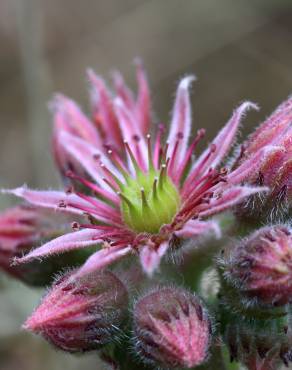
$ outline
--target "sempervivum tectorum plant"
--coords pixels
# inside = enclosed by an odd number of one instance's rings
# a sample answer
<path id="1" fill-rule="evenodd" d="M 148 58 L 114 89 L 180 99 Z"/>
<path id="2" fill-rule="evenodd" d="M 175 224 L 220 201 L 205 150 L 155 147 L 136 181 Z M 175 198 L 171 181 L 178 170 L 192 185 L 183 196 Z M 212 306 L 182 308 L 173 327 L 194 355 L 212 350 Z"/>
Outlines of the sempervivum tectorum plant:
<path id="1" fill-rule="evenodd" d="M 283 225 L 276 225 L 261 228 L 245 239 L 231 250 L 230 254 L 222 263 L 222 268 L 224 277 L 228 285 L 233 288 L 236 295 L 235 301 L 239 302 L 237 297 L 241 297 L 247 308 L 255 305 L 259 305 L 263 308 L 284 305 L 292 301 L 292 236 L 290 227 Z"/>
<path id="2" fill-rule="evenodd" d="M 53 209 L 57 211 L 88 215 L 88 223 L 73 223 L 74 231 L 58 238 L 34 250 L 18 260 L 19 263 L 74 249 L 102 243 L 103 247 L 89 258 L 83 267 L 79 270 L 80 274 L 100 268 L 131 253 L 138 254 L 145 272 L 151 274 L 159 264 L 160 259 L 177 238 L 192 238 L 211 230 L 218 230 L 217 224 L 209 218 L 233 206 L 248 196 L 266 189 L 257 187 L 241 185 L 245 178 L 259 166 L 268 149 L 264 147 L 234 171 L 221 167 L 221 162 L 225 158 L 234 142 L 242 116 L 250 108 L 257 108 L 253 103 L 245 102 L 236 109 L 230 119 L 205 151 L 193 162 L 192 157 L 197 144 L 204 135 L 204 130 L 199 130 L 190 144 L 188 143 L 191 130 L 191 112 L 189 92 L 192 77 L 184 77 L 178 87 L 169 132 L 165 139 L 164 127 L 152 123 L 148 85 L 142 65 L 138 63 L 137 72 L 139 89 L 137 99 L 128 88 L 119 75 L 115 77 L 116 89 L 116 97 L 112 97 L 101 78 L 90 71 L 89 76 L 91 85 L 93 108 L 92 123 L 72 101 L 64 97 L 57 97 L 54 106 L 55 118 L 54 147 L 57 160 L 63 173 L 76 184 L 78 182 L 88 189 L 82 193 L 71 187 L 63 191 L 33 191 L 24 186 L 7 192 L 23 198 L 34 205 Z"/>

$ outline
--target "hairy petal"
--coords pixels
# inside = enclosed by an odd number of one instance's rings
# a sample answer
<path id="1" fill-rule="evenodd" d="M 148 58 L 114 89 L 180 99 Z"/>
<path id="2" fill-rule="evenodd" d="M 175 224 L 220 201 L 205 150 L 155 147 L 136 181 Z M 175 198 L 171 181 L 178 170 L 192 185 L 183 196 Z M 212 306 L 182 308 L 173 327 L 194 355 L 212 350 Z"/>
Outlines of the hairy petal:
<path id="1" fill-rule="evenodd" d="M 59 253 L 63 253 L 72 250 L 78 249 L 92 245 L 98 244 L 98 237 L 101 232 L 102 231 L 90 229 L 83 229 L 85 230 L 78 231 L 63 235 L 53 240 L 46 243 L 40 247 L 33 250 L 29 253 L 23 257 L 14 259 L 16 264 L 25 263 L 37 258 L 42 258 Z"/>
<path id="2" fill-rule="evenodd" d="M 219 239 L 221 236 L 221 230 L 219 225 L 218 222 L 214 221 L 189 220 L 183 227 L 182 229 L 175 232 L 175 233 L 178 237 L 187 238 L 195 237 L 203 235 L 207 233 L 212 232 L 214 233 L 215 237 Z"/>
<path id="3" fill-rule="evenodd" d="M 287 100 L 280 105 L 255 131 L 249 138 L 246 144 L 247 147 L 245 155 L 249 155 L 254 152 L 265 146 L 270 145 L 278 145 L 281 141 L 284 135 L 289 128 L 291 128 L 292 116 L 292 95 Z"/>
<path id="4" fill-rule="evenodd" d="M 191 108 L 189 92 L 189 88 L 191 83 L 195 78 L 194 76 L 187 76 L 180 81 L 177 92 L 173 111 L 172 115 L 172 119 L 168 138 L 169 146 L 168 152 L 170 156 L 172 155 L 175 147 L 175 144 L 179 136 L 181 136 L 179 150 L 177 154 L 179 163 L 184 157 L 185 153 L 187 149 L 187 145 L 189 137 L 191 130 Z"/>
<path id="5" fill-rule="evenodd" d="M 135 155 L 137 161 L 142 168 L 145 169 L 147 168 L 147 145 L 144 136 L 138 123 L 135 119 L 135 117 L 132 112 L 128 109 L 124 103 L 120 98 L 116 98 L 114 102 L 115 106 L 116 113 L 120 123 L 121 129 L 123 135 L 123 139 L 127 141 L 132 150 Z"/>
<path id="6" fill-rule="evenodd" d="M 151 119 L 151 104 L 150 91 L 146 74 L 144 67 L 140 59 L 136 59 L 137 72 L 138 90 L 138 95 L 136 103 L 136 112 L 137 120 L 139 123 L 141 131 L 144 135 L 148 133 L 150 127 Z"/>
<path id="7" fill-rule="evenodd" d="M 106 247 L 98 251 L 91 255 L 82 267 L 78 270 L 76 274 L 74 274 L 74 278 L 79 277 L 85 274 L 91 273 L 98 270 L 103 268 L 129 254 L 133 249 L 129 246 L 114 246 L 112 247 Z"/>
<path id="8" fill-rule="evenodd" d="M 260 192 L 264 192 L 268 191 L 268 187 L 260 187 L 238 186 L 233 186 L 222 193 L 219 197 L 214 199 L 207 205 L 205 210 L 201 211 L 199 215 L 201 217 L 208 217 L 218 213 L 226 210 L 232 207 L 241 201 L 245 198 L 249 196 Z"/>
<path id="9" fill-rule="evenodd" d="M 16 196 L 24 199 L 30 203 L 37 206 L 64 212 L 72 213 L 77 214 L 82 214 L 85 212 L 80 209 L 88 206 L 88 202 L 84 201 L 74 194 L 68 194 L 64 192 L 60 191 L 46 191 L 30 190 L 25 186 L 14 189 L 2 190 L 2 193 L 12 194 Z M 78 208 L 74 208 L 75 204 Z"/>
<path id="10" fill-rule="evenodd" d="M 113 79 L 117 96 L 132 113 L 134 113 L 135 109 L 135 102 L 133 94 L 131 90 L 129 89 L 124 80 L 123 77 L 119 71 L 114 71 L 113 75 Z"/>
<path id="11" fill-rule="evenodd" d="M 229 174 L 226 178 L 228 184 L 236 185 L 240 183 L 258 171 L 260 167 L 267 158 L 267 157 L 271 155 L 279 152 L 283 152 L 283 148 L 274 146 L 268 146 L 261 149 L 252 156 L 244 161 L 240 166 Z"/>
<path id="12" fill-rule="evenodd" d="M 117 177 L 122 181 L 122 177 L 109 160 L 106 155 L 87 142 L 63 131 L 60 136 L 62 144 L 65 150 L 73 156 L 85 169 L 88 173 L 101 187 L 109 189 L 108 185 L 103 181 L 104 173 L 100 165 L 102 163 Z"/>
<path id="13" fill-rule="evenodd" d="M 50 106 L 54 113 L 54 128 L 56 135 L 61 131 L 65 131 L 77 136 L 96 146 L 98 148 L 102 148 L 100 137 L 97 132 L 92 123 L 85 115 L 74 101 L 60 94 L 57 94 L 52 102 Z"/>
<path id="14" fill-rule="evenodd" d="M 147 245 L 143 247 L 140 253 L 140 261 L 144 271 L 145 271 L 147 275 L 151 277 L 155 271 L 158 267 L 160 263 L 161 258 L 163 257 L 167 250 L 169 246 L 168 242 L 163 242 L 156 250 L 152 247 Z"/>
<path id="15" fill-rule="evenodd" d="M 212 143 L 215 149 L 213 153 L 209 157 L 208 161 L 205 162 L 203 167 L 201 168 L 200 175 L 203 175 L 210 166 L 215 167 L 219 164 L 229 151 L 232 144 L 233 144 L 240 122 L 246 111 L 252 108 L 257 110 L 258 108 L 256 104 L 247 101 L 241 104 L 234 112 L 232 116 L 225 126 L 221 129 L 216 137 Z M 195 163 L 191 171 L 191 173 L 201 166 L 202 163 L 206 157 L 208 149 L 203 152 Z"/>
<path id="16" fill-rule="evenodd" d="M 123 146 L 122 138 L 120 130 L 118 121 L 114 111 L 112 99 L 103 79 L 99 76 L 95 74 L 93 70 L 88 70 L 87 74 L 91 85 L 91 98 L 95 115 L 98 115 L 98 122 L 101 126 L 102 130 L 108 144 L 113 144 L 116 148 L 120 150 Z"/>

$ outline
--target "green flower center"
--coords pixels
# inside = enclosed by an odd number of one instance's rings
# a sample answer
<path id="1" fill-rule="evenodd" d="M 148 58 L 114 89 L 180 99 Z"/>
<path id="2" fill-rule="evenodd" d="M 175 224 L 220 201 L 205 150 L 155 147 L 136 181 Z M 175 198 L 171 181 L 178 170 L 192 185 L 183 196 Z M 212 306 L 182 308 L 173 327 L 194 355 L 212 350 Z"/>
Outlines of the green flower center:
<path id="1" fill-rule="evenodd" d="M 133 230 L 137 232 L 145 232 L 153 234 L 158 233 L 162 225 L 170 223 L 173 219 L 180 205 L 180 198 L 178 190 L 166 173 L 166 166 L 162 165 L 159 171 L 152 169 L 146 174 L 139 171 L 135 179 L 128 176 L 126 178 L 126 184 L 120 185 L 121 191 L 119 194 L 122 200 L 121 205 L 121 210 L 124 222 Z"/>

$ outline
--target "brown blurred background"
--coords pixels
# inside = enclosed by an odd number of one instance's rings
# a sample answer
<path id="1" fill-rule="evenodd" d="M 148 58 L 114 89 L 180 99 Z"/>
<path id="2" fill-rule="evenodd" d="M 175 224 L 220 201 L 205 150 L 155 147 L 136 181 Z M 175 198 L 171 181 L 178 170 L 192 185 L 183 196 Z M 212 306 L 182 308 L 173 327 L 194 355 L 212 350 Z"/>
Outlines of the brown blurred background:
<path id="1" fill-rule="evenodd" d="M 78 100 L 84 109 L 88 109 L 87 90 L 85 71 L 88 66 L 92 67 L 99 73 L 108 77 L 113 67 L 121 70 L 131 86 L 135 87 L 132 59 L 138 55 L 143 58 L 149 75 L 155 111 L 162 121 L 167 122 L 178 79 L 187 73 L 195 73 L 198 78 L 192 93 L 195 128 L 206 127 L 208 131 L 207 141 L 228 118 L 233 108 L 244 99 L 254 100 L 262 107 L 260 113 L 251 112 L 245 120 L 243 133 L 247 133 L 292 92 L 292 0 L 23 0 L 0 0 L 0 177 L 1 187 L 15 187 L 25 182 L 33 187 L 49 187 L 58 186 L 58 178 L 54 172 L 49 149 L 49 140 L 51 127 L 47 104 L 54 91 L 60 91 Z M 19 332 L 19 326 L 41 295 L 41 291 L 33 291 L 0 275 L 0 370 L 39 370 L 78 369 L 82 366 L 88 370 L 101 369 L 94 354 L 79 358 L 64 355 L 54 351 L 40 339 Z M 1 196 L 0 209 L 12 203 L 10 199 Z"/>

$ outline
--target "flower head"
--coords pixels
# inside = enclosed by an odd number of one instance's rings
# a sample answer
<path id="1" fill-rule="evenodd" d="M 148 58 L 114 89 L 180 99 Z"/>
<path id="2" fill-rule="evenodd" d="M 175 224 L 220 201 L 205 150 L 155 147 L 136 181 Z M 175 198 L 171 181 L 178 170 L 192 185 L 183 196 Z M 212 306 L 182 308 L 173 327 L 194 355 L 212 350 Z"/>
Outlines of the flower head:
<path id="1" fill-rule="evenodd" d="M 141 298 L 136 304 L 134 310 L 134 332 L 136 336 L 136 349 L 146 361 L 163 367 L 172 368 L 182 367 L 191 368 L 200 364 L 205 360 L 208 355 L 208 351 L 211 340 L 211 322 L 206 310 L 199 299 L 184 289 L 166 287 L 157 290 Z"/>
<path id="2" fill-rule="evenodd" d="M 258 167 L 258 160 L 252 159 L 245 162 L 234 171 L 219 166 L 234 142 L 241 118 L 249 108 L 257 108 L 254 104 L 246 102 L 237 108 L 228 122 L 207 149 L 194 162 L 192 159 L 195 148 L 204 135 L 204 130 L 200 130 L 189 145 L 189 138 L 191 131 L 191 112 L 189 88 L 194 77 L 184 77 L 178 87 L 168 137 L 162 125 L 153 128 L 154 134 L 149 134 L 151 118 L 150 95 L 146 76 L 142 65 L 139 61 L 137 65 L 138 93 L 137 99 L 128 88 L 119 74 L 115 75 L 116 97 L 112 97 L 102 79 L 89 70 L 93 118 L 91 123 L 71 101 L 59 96 L 55 117 L 56 156 L 62 171 L 74 184 L 79 183 L 88 190 L 82 192 L 69 188 L 65 192 L 53 191 L 33 191 L 23 187 L 9 191 L 35 205 L 75 214 L 87 214 L 89 223 L 73 223 L 74 232 L 63 236 L 36 249 L 19 260 L 23 262 L 52 254 L 103 242 L 104 247 L 91 256 L 79 272 L 86 273 L 104 266 L 130 253 L 139 253 L 144 270 L 151 275 L 170 245 L 178 238 L 190 238 L 218 229 L 217 223 L 206 219 L 233 206 L 244 198 L 254 193 L 266 189 L 256 187 L 240 186 L 244 179 Z M 268 148 L 264 148 L 256 155 L 263 158 Z M 82 175 L 83 169 L 88 175 Z"/>
<path id="3" fill-rule="evenodd" d="M 72 271 L 58 279 L 44 298 L 40 305 L 27 320 L 24 325 L 25 329 L 42 335 L 53 344 L 64 351 L 73 352 L 79 352 L 91 350 L 99 348 L 108 342 L 113 340 L 119 333 L 117 329 L 124 319 L 127 310 L 128 298 L 127 290 L 123 283 L 112 273 L 108 271 L 101 271 L 86 275 L 78 279 L 72 279 L 73 273 Z"/>
<path id="4" fill-rule="evenodd" d="M 273 306 L 283 305 L 291 301 L 292 287 L 292 235 L 289 227 L 282 225 L 268 226 L 258 230 L 231 251 L 230 255 L 224 264 L 224 274 L 229 284 L 235 287 L 241 296 L 248 301 L 250 307 L 252 299 L 264 306 Z"/>
<path id="5" fill-rule="evenodd" d="M 258 205 L 254 202 L 250 202 L 240 207 L 239 212 L 244 213 L 248 213 L 256 217 L 268 215 L 275 216 L 275 211 L 282 210 L 289 210 L 291 205 L 292 195 L 292 101 L 291 97 L 279 106 L 266 121 L 263 122 L 258 128 L 242 146 L 240 155 L 237 162 L 239 164 L 254 157 L 266 146 L 274 146 L 274 149 L 267 154 L 256 171 L 250 174 L 247 179 L 250 184 L 267 186 L 271 189 L 265 196 L 261 198 Z"/>

